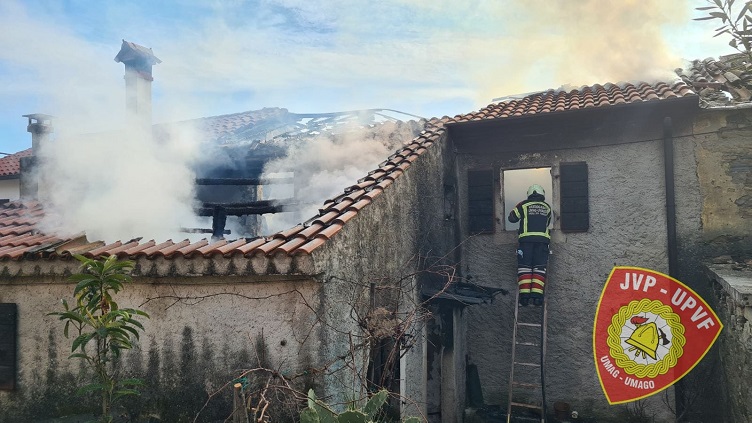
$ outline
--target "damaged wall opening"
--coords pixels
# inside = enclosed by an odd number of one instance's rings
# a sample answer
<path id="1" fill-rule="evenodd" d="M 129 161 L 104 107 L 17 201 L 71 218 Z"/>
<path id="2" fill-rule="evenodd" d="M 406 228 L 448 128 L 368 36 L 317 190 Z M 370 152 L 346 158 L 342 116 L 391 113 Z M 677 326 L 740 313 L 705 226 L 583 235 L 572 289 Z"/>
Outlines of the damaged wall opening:
<path id="1" fill-rule="evenodd" d="M 540 168 L 533 168 L 506 170 L 502 171 L 502 177 L 503 185 L 501 193 L 504 205 L 504 213 L 503 217 L 505 224 L 504 228 L 508 231 L 517 231 L 519 227 L 519 222 L 513 224 L 506 219 L 513 208 L 521 201 L 527 198 L 527 190 L 530 185 L 537 184 L 544 188 L 546 195 L 546 202 L 552 205 L 553 186 L 552 182 L 551 167 L 542 167 Z"/>

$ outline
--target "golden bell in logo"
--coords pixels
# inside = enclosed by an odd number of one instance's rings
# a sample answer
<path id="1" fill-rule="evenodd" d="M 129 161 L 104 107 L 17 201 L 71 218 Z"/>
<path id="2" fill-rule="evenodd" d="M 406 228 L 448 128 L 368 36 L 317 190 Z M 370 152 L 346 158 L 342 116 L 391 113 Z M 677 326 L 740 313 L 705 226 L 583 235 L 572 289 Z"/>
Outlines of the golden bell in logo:
<path id="1" fill-rule="evenodd" d="M 633 347 L 629 349 L 630 352 L 635 350 L 635 357 L 649 355 L 652 359 L 656 359 L 656 352 L 659 340 L 657 325 L 653 322 L 641 325 L 640 325 L 635 329 L 631 335 L 625 342 Z"/>

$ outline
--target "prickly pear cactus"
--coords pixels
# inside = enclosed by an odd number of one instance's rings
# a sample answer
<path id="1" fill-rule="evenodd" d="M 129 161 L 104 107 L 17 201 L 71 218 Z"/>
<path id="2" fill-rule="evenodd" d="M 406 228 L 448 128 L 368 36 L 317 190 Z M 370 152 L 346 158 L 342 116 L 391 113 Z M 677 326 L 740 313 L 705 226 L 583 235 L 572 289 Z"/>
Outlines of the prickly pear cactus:
<path id="1" fill-rule="evenodd" d="M 337 423 L 367 423 L 371 422 L 371 421 L 366 414 L 360 411 L 354 410 L 350 410 L 342 413 L 337 417 Z"/>

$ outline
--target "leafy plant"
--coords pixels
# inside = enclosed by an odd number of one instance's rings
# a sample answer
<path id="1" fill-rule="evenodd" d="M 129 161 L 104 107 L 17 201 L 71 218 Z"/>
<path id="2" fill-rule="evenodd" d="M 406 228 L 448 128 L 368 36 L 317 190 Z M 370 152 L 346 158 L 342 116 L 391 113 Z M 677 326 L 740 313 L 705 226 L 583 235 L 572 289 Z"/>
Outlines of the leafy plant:
<path id="1" fill-rule="evenodd" d="M 388 394 L 387 390 L 382 390 L 373 395 L 361 409 L 351 409 L 338 414 L 329 406 L 316 398 L 314 391 L 311 388 L 308 392 L 308 407 L 301 412 L 300 417 L 301 423 L 373 423 L 381 409 L 387 400 Z M 409 417 L 403 420 L 403 423 L 421 423 L 420 419 L 416 417 Z"/>
<path id="2" fill-rule="evenodd" d="M 747 55 L 748 59 L 752 62 L 752 1 L 745 1 L 738 10 L 734 11 L 734 6 L 735 0 L 708 0 L 710 6 L 698 7 L 695 9 L 707 13 L 707 16 L 693 19 L 697 21 L 710 20 L 718 20 L 722 22 L 722 26 L 716 29 L 714 38 L 727 33 L 731 38 L 729 45 L 738 51 Z"/>
<path id="3" fill-rule="evenodd" d="M 130 282 L 131 278 L 129 274 L 133 267 L 133 261 L 118 261 L 114 255 L 104 260 L 94 260 L 75 254 L 75 258 L 81 262 L 81 272 L 71 276 L 69 280 L 76 283 L 74 294 L 76 300 L 75 307 L 71 308 L 65 299 L 61 300 L 65 311 L 48 313 L 65 322 L 64 335 L 68 338 L 72 326 L 76 336 L 72 343 L 70 358 L 78 358 L 84 360 L 92 369 L 96 376 L 96 381 L 79 389 L 78 393 L 101 392 L 101 422 L 112 422 L 111 405 L 124 396 L 140 394 L 136 388 L 144 383 L 138 379 L 120 379 L 118 371 L 111 364 L 123 351 L 133 347 L 133 340 L 139 338 L 139 332 L 145 329 L 136 317 L 149 318 L 148 314 L 137 309 L 119 307 L 112 295 L 122 291 L 125 283 Z"/>

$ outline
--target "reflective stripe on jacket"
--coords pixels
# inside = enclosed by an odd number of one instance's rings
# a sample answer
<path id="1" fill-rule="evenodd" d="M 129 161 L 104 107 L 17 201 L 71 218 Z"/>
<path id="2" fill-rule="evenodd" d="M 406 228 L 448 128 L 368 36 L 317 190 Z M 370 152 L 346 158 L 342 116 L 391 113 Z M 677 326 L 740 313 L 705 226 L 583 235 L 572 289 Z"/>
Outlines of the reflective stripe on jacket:
<path id="1" fill-rule="evenodd" d="M 529 242 L 550 242 L 550 232 L 549 227 L 551 219 L 551 207 L 544 201 L 542 196 L 532 195 L 527 199 L 519 203 L 510 213 L 508 218 L 511 223 L 520 222 L 518 233 L 519 240 Z"/>

